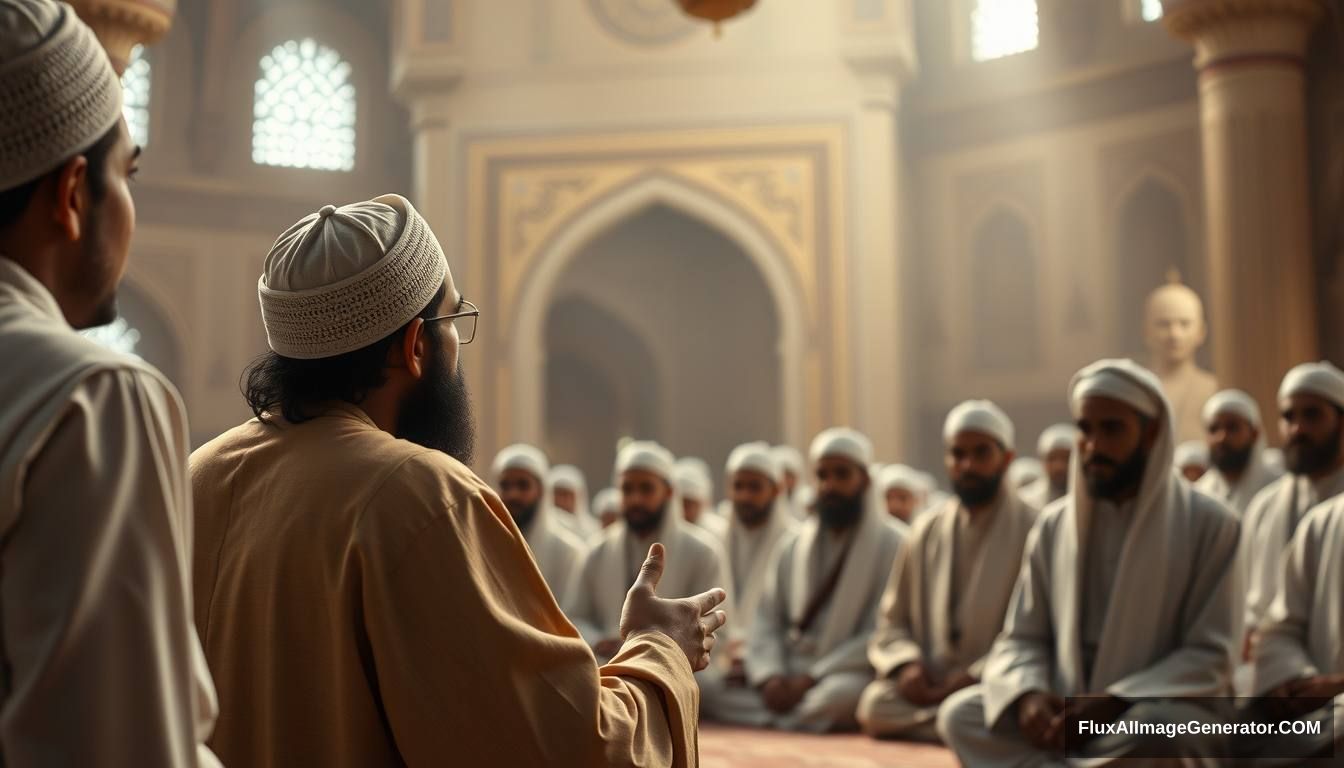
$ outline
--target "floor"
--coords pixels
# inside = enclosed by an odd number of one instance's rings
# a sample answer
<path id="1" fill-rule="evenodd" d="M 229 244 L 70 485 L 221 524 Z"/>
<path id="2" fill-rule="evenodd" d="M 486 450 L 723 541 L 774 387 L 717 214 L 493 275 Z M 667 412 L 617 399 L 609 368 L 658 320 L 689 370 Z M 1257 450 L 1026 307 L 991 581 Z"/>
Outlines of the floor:
<path id="1" fill-rule="evenodd" d="M 700 768 L 956 768 L 957 761 L 950 751 L 938 746 L 899 742 L 873 740 L 858 734 L 843 734 L 819 736 L 726 727 L 703 723 L 700 738 Z"/>

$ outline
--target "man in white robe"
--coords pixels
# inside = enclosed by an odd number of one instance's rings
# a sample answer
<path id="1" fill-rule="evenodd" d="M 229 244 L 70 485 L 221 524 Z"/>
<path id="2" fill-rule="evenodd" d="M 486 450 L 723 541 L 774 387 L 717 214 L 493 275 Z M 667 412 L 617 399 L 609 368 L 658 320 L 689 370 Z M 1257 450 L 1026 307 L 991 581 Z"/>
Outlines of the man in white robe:
<path id="1" fill-rule="evenodd" d="M 560 522 L 560 515 L 551 504 L 547 479 L 549 472 L 548 460 L 542 451 L 531 445 L 515 444 L 500 451 L 492 465 L 494 484 L 502 501 L 522 534 L 542 575 L 558 603 L 563 603 L 568 589 L 577 576 L 578 568 L 586 551 L 584 543 Z"/>
<path id="2" fill-rule="evenodd" d="M 702 712 L 711 719 L 721 717 L 723 708 L 734 706 L 739 696 L 724 695 L 724 688 L 747 691 L 748 668 L 751 663 L 746 651 L 757 611 L 775 573 L 774 557 L 781 546 L 795 535 L 797 524 L 787 506 L 783 485 L 783 474 L 767 443 L 747 443 L 734 449 L 727 462 L 728 493 L 732 507 L 732 516 L 727 536 L 727 549 L 733 582 L 736 587 L 734 616 L 727 651 L 719 656 L 726 661 L 724 676 L 709 686 L 702 676 Z"/>
<path id="3" fill-rule="evenodd" d="M 610 658 L 620 647 L 621 612 L 625 596 L 639 572 L 645 552 L 656 541 L 665 546 L 667 566 L 658 588 L 658 594 L 697 594 L 721 585 L 732 595 L 730 572 L 721 548 L 714 545 L 705 533 L 697 532 L 683 518 L 680 500 L 673 485 L 675 462 L 669 451 L 654 442 L 632 441 L 621 450 L 616 465 L 623 521 L 606 528 L 584 558 L 577 580 L 568 592 L 563 610 L 595 652 L 600 662 Z M 730 598 L 724 610 L 731 617 Z"/>
<path id="4" fill-rule="evenodd" d="M 924 480 L 920 473 L 903 464 L 885 466 L 877 475 L 876 479 L 879 495 L 883 502 L 886 510 L 893 520 L 907 526 L 912 525 L 917 514 L 927 507 L 928 501 L 928 489 Z"/>
<path id="5" fill-rule="evenodd" d="M 1023 490 L 1021 494 L 1024 500 L 1039 511 L 1049 504 L 1066 495 L 1070 461 L 1077 438 L 1077 429 L 1073 424 L 1059 423 L 1051 426 L 1042 432 L 1037 441 L 1037 454 L 1044 468 L 1045 476 L 1038 482 Z"/>
<path id="6" fill-rule="evenodd" d="M 721 546 L 727 533 L 728 521 L 726 517 L 721 516 L 713 501 L 713 481 L 709 470 L 702 460 L 692 457 L 686 457 L 678 460 L 674 469 L 674 485 L 681 499 L 684 518 L 695 527 L 693 531 L 709 533 L 714 541 Z"/>
<path id="7" fill-rule="evenodd" d="M 1344 372 L 1327 362 L 1297 365 L 1283 379 L 1278 395 L 1281 414 L 1279 428 L 1286 445 L 1285 460 L 1288 473 L 1261 491 L 1247 508 L 1243 523 L 1241 558 L 1246 577 L 1243 659 L 1250 659 L 1258 628 L 1265 619 L 1270 602 L 1276 594 L 1283 565 L 1283 553 L 1300 521 L 1312 507 L 1344 492 Z"/>
<path id="8" fill-rule="evenodd" d="M 866 734 L 877 737 L 938 741 L 935 724 L 938 707 L 948 696 L 980 680 L 984 659 L 1001 627 L 1028 533 L 1035 519 L 1035 509 L 1026 504 L 1004 478 L 1012 460 L 1013 424 L 1000 408 L 987 401 L 969 401 L 950 411 L 945 424 L 946 465 L 957 499 L 920 518 L 897 557 L 880 609 L 878 628 L 869 646 L 869 657 L 878 678 L 864 690 L 857 717 Z"/>
<path id="9" fill-rule="evenodd" d="M 592 507 L 594 516 L 599 520 L 600 529 L 604 530 L 619 522 L 621 515 L 621 499 L 620 492 L 614 488 L 605 488 L 595 494 Z"/>
<path id="10" fill-rule="evenodd" d="M 1037 484 L 1045 479 L 1045 469 L 1043 463 L 1034 457 L 1024 456 L 1015 458 L 1008 470 L 1007 479 L 1014 490 L 1020 493 Z"/>
<path id="11" fill-rule="evenodd" d="M 1317 721 L 1325 726 L 1317 736 L 1297 736 L 1266 739 L 1260 749 L 1265 764 L 1297 764 L 1293 761 L 1267 759 L 1271 756 L 1283 759 L 1292 755 L 1329 754 L 1332 736 L 1335 755 L 1344 754 L 1344 735 L 1344 615 L 1341 611 L 1340 585 L 1344 583 L 1344 496 L 1313 508 L 1296 529 L 1285 556 L 1285 565 L 1277 592 L 1262 627 L 1253 662 L 1253 695 L 1270 699 L 1261 702 L 1271 723 L 1290 718 Z M 1323 702 L 1333 702 L 1333 708 L 1320 706 Z M 1333 733 L 1328 729 L 1333 718 Z"/>
<path id="12" fill-rule="evenodd" d="M 808 517 L 810 504 L 815 500 L 812 487 L 803 481 L 807 470 L 803 456 L 797 449 L 789 445 L 777 445 L 772 450 L 776 461 L 780 466 L 784 474 L 785 499 L 796 518 L 802 520 Z"/>
<path id="13" fill-rule="evenodd" d="M 552 468 L 547 479 L 552 490 L 552 498 L 553 506 L 557 513 L 555 518 L 582 541 L 586 541 L 599 532 L 601 526 L 589 511 L 589 500 L 586 479 L 581 470 L 572 465 L 559 465 Z"/>
<path id="14" fill-rule="evenodd" d="M 100 348 L 74 331 L 114 321 L 118 285 L 127 263 L 136 218 L 128 184 L 140 157 L 122 118 L 122 87 L 99 41 L 69 5 L 43 0 L 0 0 L 0 351 L 5 371 L 0 380 L 0 642 L 3 655 L 0 707 L 0 763 L 10 766 L 97 766 L 109 768 L 179 768 L 220 765 L 205 745 L 217 713 L 214 688 L 194 629 L 190 569 L 194 529 L 186 464 L 190 447 L 185 410 L 173 385 L 146 362 Z"/>
<path id="15" fill-rule="evenodd" d="M 1156 375 L 1128 360 L 1103 360 L 1079 371 L 1071 385 L 1071 406 L 1082 435 L 1071 469 L 1071 494 L 1043 511 L 1030 535 L 1003 629 L 985 661 L 983 681 L 948 698 L 938 713 L 938 731 L 966 765 L 984 767 L 1058 764 L 1065 756 L 1103 761 L 1159 746 L 1170 756 L 1193 760 L 1207 759 L 1223 746 L 1215 737 L 1112 735 L 1093 740 L 1076 734 L 1083 720 L 1160 724 L 1218 719 L 1189 699 L 1227 695 L 1239 626 L 1240 572 L 1236 562 L 1239 521 L 1225 505 L 1198 492 L 1172 473 L 1172 415 Z"/>
<path id="16" fill-rule="evenodd" d="M 1240 390 L 1222 390 L 1206 403 L 1202 415 L 1207 432 L 1210 468 L 1196 484 L 1197 489 L 1224 502 L 1238 514 L 1243 514 L 1253 498 L 1264 488 L 1282 476 L 1283 472 L 1268 465 L 1262 457 L 1265 445 L 1259 406 L 1250 395 Z"/>
<path id="17" fill-rule="evenodd" d="M 1207 472 L 1210 466 L 1208 446 L 1203 440 L 1189 441 L 1177 445 L 1173 458 L 1173 466 L 1190 483 L 1197 483 Z"/>
<path id="18" fill-rule="evenodd" d="M 867 470 L 872 462 L 872 447 L 866 436 L 846 428 L 826 430 L 813 441 L 810 454 L 819 490 L 816 512 L 804 522 L 797 535 L 779 549 L 774 572 L 760 601 L 746 652 L 749 689 L 739 689 L 731 707 L 724 707 L 724 719 L 740 724 L 809 732 L 856 729 L 855 713 L 862 690 L 874 678 L 866 649 L 875 627 L 878 604 L 902 535 L 882 508 Z"/>

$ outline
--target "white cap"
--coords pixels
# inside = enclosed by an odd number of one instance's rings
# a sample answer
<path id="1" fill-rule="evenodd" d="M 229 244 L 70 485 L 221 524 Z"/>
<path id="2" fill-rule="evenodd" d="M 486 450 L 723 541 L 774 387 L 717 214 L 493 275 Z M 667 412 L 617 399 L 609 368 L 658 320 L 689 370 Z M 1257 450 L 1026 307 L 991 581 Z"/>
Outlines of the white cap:
<path id="1" fill-rule="evenodd" d="M 683 498 L 705 503 L 709 502 L 713 495 L 713 487 L 712 478 L 707 464 L 701 459 L 694 457 L 686 457 L 676 461 L 674 468 L 675 485 Z"/>
<path id="2" fill-rule="evenodd" d="M 929 488 L 926 480 L 921 473 L 906 465 L 901 464 L 887 465 L 877 474 L 876 481 L 879 492 L 884 495 L 891 490 L 898 488 L 903 489 L 913 494 L 924 494 L 928 492 Z"/>
<path id="3" fill-rule="evenodd" d="M 1219 415 L 1230 414 L 1240 417 L 1250 423 L 1253 428 L 1257 429 L 1261 428 L 1261 416 L 1259 407 L 1255 400 L 1246 392 L 1235 389 L 1227 389 L 1217 393 L 1206 402 L 1202 410 L 1202 419 L 1207 429 Z"/>
<path id="4" fill-rule="evenodd" d="M 974 432 L 991 437 L 1007 450 L 1011 451 L 1014 447 L 1014 426 L 1008 416 L 994 403 L 988 400 L 971 400 L 962 403 L 952 409 L 946 418 L 943 431 L 944 442 L 949 445 L 959 433 Z"/>
<path id="5" fill-rule="evenodd" d="M 1066 423 L 1059 423 L 1049 427 L 1041 433 L 1037 445 L 1037 452 L 1040 457 L 1046 457 L 1053 452 L 1062 450 L 1072 451 L 1076 445 L 1079 432 L 1074 425 Z"/>
<path id="6" fill-rule="evenodd" d="M 1283 380 L 1278 393 L 1278 399 L 1285 400 L 1296 394 L 1313 394 L 1324 398 L 1334 403 L 1337 407 L 1344 408 L 1344 372 L 1326 361 L 1298 365 L 1290 370 Z"/>
<path id="7" fill-rule="evenodd" d="M 613 488 L 606 488 L 599 491 L 594 497 L 592 506 L 594 514 L 602 515 L 608 512 L 619 512 L 621 505 L 621 495 L 619 491 Z"/>
<path id="8" fill-rule="evenodd" d="M 552 468 L 549 475 L 549 479 L 553 488 L 559 488 L 581 493 L 586 493 L 586 480 L 581 470 L 573 465 L 562 464 Z"/>
<path id="9" fill-rule="evenodd" d="M 1190 466 L 1195 466 L 1207 469 L 1210 463 L 1207 443 L 1201 440 L 1186 441 L 1177 447 L 1174 456 L 1174 464 L 1178 469 Z"/>
<path id="10" fill-rule="evenodd" d="M 796 449 L 788 445 L 777 445 L 772 450 L 773 455 L 782 472 L 796 476 L 804 474 L 806 467 L 802 454 Z"/>
<path id="11" fill-rule="evenodd" d="M 492 465 L 492 474 L 497 481 L 506 470 L 523 470 L 537 478 L 540 483 L 545 484 L 549 469 L 549 463 L 544 453 L 536 447 L 525 444 L 515 444 L 505 448 L 498 453 Z"/>
<path id="12" fill-rule="evenodd" d="M 1082 402 L 1089 397 L 1104 397 L 1122 402 L 1149 418 L 1157 418 L 1164 410 L 1160 397 L 1161 384 L 1153 373 L 1130 359 L 1100 360 L 1080 370 L 1074 377 L 1070 386 L 1070 401 L 1074 417 L 1080 416 Z"/>
<path id="13" fill-rule="evenodd" d="M 784 473 L 775 457 L 774 452 L 768 444 L 763 442 L 753 442 L 738 446 L 730 454 L 726 464 L 727 474 L 732 475 L 740 471 L 750 471 L 758 473 L 768 478 L 778 486 L 784 482 Z"/>
<path id="14" fill-rule="evenodd" d="M 445 254 L 425 221 L 405 197 L 391 194 L 337 208 L 330 204 L 300 220 L 277 239 L 266 258 L 258 285 L 258 294 L 270 348 L 279 355 L 299 359 L 327 358 L 358 350 L 390 335 L 416 317 L 443 287 L 448 270 Z"/>
<path id="15" fill-rule="evenodd" d="M 675 459 L 668 450 L 655 442 L 647 441 L 631 441 L 622 448 L 617 458 L 616 467 L 616 476 L 632 470 L 646 471 L 657 475 L 670 485 L 675 485 Z"/>
<path id="16" fill-rule="evenodd" d="M 811 463 L 816 464 L 823 458 L 834 457 L 844 458 L 858 464 L 866 469 L 873 462 L 873 449 L 870 440 L 860 432 L 846 427 L 838 427 L 825 430 L 815 437 L 808 452 Z"/>

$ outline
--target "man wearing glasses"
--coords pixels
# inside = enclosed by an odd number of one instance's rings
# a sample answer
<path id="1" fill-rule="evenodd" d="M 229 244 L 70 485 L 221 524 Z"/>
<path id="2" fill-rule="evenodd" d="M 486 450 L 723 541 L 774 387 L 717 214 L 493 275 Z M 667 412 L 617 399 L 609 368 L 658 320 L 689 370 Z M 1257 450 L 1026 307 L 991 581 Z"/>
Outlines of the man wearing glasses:
<path id="1" fill-rule="evenodd" d="M 590 650 L 557 606 L 509 512 L 490 488 L 467 469 L 474 441 L 471 410 L 459 362 L 460 346 L 473 340 L 479 311 L 458 293 L 439 243 L 410 202 L 389 195 L 307 216 L 279 237 L 266 259 L 258 290 L 270 350 L 244 376 L 244 394 L 256 417 L 193 453 L 191 466 L 197 525 L 193 574 L 198 632 L 217 681 L 221 711 L 212 744 L 226 764 L 268 768 L 285 766 L 560 765 L 694 765 L 698 690 L 691 672 L 706 667 L 715 631 L 723 622 L 722 589 L 671 601 L 653 596 L 665 559 L 661 545 L 654 546 L 626 602 L 620 653 L 600 671 Z"/>

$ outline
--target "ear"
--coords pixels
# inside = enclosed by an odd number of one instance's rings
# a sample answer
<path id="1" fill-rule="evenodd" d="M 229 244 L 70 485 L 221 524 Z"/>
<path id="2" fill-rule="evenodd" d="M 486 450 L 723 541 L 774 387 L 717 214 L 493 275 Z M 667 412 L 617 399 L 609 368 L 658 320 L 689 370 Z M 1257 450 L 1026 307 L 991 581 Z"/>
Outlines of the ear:
<path id="1" fill-rule="evenodd" d="M 429 350 L 426 336 L 424 332 L 424 319 L 416 316 L 407 326 L 400 345 L 401 361 L 411 377 L 418 380 L 424 375 Z"/>
<path id="2" fill-rule="evenodd" d="M 89 205 L 87 182 L 88 159 L 80 154 L 66 162 L 56 177 L 52 215 L 52 222 L 67 241 L 74 242 L 80 239 L 82 231 L 81 223 Z"/>

